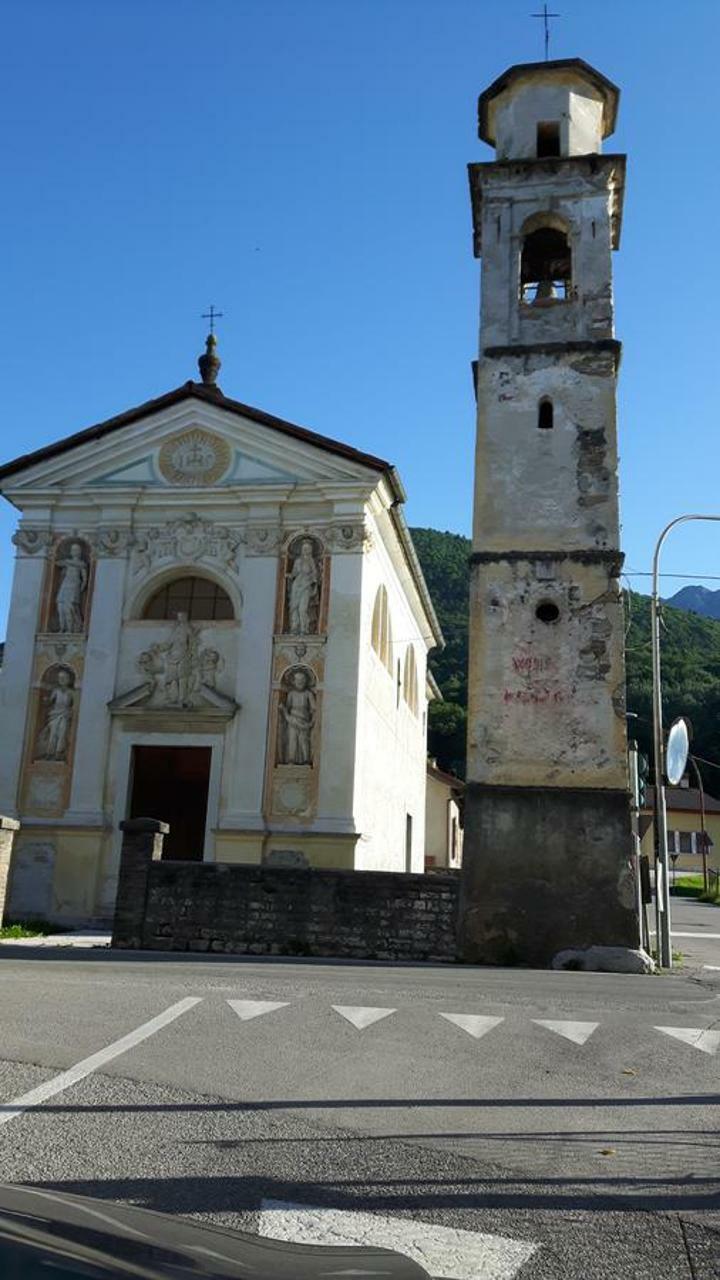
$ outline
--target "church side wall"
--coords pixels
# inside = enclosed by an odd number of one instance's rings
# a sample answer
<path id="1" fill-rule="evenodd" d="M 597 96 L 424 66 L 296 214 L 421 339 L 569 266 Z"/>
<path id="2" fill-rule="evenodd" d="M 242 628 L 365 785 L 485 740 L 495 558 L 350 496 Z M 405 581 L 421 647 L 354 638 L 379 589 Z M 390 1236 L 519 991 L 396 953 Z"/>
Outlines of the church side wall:
<path id="1" fill-rule="evenodd" d="M 359 832 L 355 862 L 356 870 L 424 871 L 426 756 L 426 646 L 376 522 L 370 551 L 366 552 L 363 578 L 358 711 L 358 734 L 355 811 Z M 377 590 L 383 584 L 387 591 L 392 635 L 390 672 L 371 645 L 372 616 Z M 418 715 L 413 713 L 402 695 L 406 652 L 411 643 L 415 652 L 418 688 Z M 412 819 L 410 862 L 406 862 L 407 815 Z"/>

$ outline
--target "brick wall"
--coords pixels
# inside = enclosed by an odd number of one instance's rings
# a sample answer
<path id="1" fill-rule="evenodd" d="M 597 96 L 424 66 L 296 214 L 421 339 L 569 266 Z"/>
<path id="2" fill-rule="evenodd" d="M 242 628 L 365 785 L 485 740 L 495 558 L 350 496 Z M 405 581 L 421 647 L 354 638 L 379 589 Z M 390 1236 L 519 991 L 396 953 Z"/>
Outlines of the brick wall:
<path id="1" fill-rule="evenodd" d="M 125 830 L 113 939 L 115 947 L 261 955 L 292 955 L 372 959 L 454 961 L 456 954 L 456 934 L 459 881 L 455 876 L 294 869 L 236 864 L 158 861 L 158 833 L 147 829 L 142 852 L 143 833 Z"/>

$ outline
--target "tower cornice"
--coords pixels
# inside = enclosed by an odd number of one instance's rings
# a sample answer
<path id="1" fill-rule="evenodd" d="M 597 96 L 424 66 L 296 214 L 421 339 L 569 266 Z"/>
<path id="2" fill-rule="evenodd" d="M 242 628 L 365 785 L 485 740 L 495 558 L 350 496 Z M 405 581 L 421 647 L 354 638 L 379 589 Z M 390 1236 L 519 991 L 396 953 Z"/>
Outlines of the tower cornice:
<path id="1" fill-rule="evenodd" d="M 611 248 L 618 250 L 620 243 L 627 156 L 623 153 L 589 154 L 580 156 L 518 159 L 510 159 L 469 163 L 468 169 L 473 225 L 473 249 L 475 257 L 482 257 L 482 231 L 483 207 L 490 199 L 506 200 L 515 188 L 520 189 L 525 197 L 532 188 L 533 179 L 537 179 L 538 186 L 550 177 L 558 180 L 557 197 L 562 198 L 563 189 L 560 183 L 573 179 L 590 180 L 611 189 Z"/>

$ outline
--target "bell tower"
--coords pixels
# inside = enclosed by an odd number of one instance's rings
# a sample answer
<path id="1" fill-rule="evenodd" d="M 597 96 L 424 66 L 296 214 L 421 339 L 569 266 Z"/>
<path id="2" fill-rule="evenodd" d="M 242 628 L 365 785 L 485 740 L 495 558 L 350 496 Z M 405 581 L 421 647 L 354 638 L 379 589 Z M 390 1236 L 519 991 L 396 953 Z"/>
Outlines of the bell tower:
<path id="1" fill-rule="evenodd" d="M 621 348 L 613 333 L 612 251 L 619 246 L 626 157 L 602 152 L 602 140 L 614 132 L 619 90 L 580 58 L 512 66 L 479 98 L 479 135 L 496 150 L 494 161 L 469 165 L 475 255 L 483 259 L 480 346 L 476 370 L 477 433 L 470 613 L 468 756 L 461 924 L 461 953 L 473 962 L 546 964 L 559 949 L 595 944 L 637 946 L 627 761 L 616 437 L 616 383 Z"/>

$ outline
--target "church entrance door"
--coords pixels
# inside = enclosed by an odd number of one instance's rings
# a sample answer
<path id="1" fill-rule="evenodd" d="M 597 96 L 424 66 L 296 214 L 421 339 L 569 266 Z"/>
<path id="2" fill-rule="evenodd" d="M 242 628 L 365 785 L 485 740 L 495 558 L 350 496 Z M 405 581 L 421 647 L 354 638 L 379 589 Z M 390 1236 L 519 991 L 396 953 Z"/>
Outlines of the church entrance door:
<path id="1" fill-rule="evenodd" d="M 186 746 L 158 746 L 136 745 L 133 749 L 133 758 L 130 817 L 153 817 L 168 823 L 171 830 L 164 840 L 163 857 L 168 859 L 203 861 L 211 755 L 210 747 Z"/>

